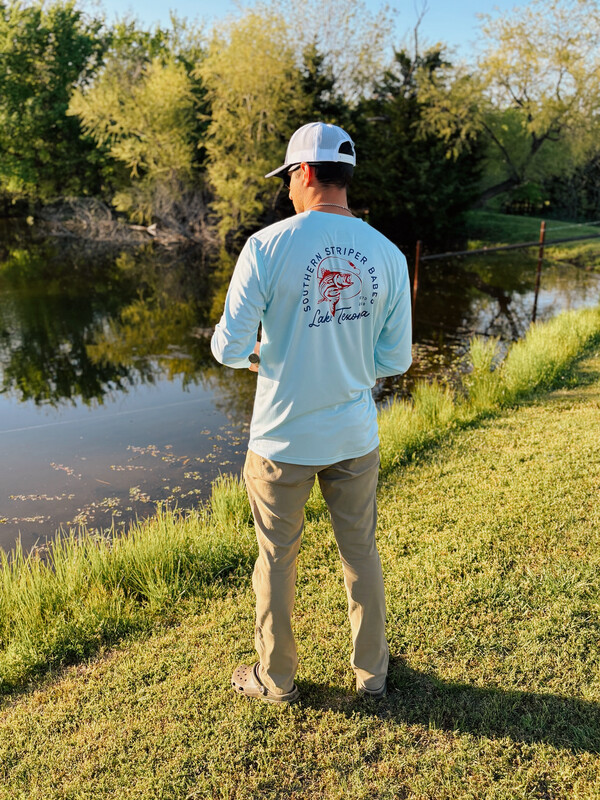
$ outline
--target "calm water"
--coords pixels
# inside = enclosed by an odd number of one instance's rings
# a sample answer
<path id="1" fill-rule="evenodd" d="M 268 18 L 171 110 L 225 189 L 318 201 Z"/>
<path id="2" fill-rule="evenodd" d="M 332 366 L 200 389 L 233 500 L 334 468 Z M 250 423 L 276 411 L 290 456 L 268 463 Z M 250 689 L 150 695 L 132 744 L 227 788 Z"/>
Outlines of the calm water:
<path id="1" fill-rule="evenodd" d="M 208 497 L 211 481 L 221 472 L 238 472 L 243 462 L 254 389 L 254 374 L 216 366 L 209 351 L 211 304 L 218 310 L 221 301 L 213 299 L 221 270 L 205 261 L 200 253 L 157 255 L 151 248 L 110 252 L 69 241 L 32 241 L 25 231 L 0 228 L 0 546 L 9 551 L 20 534 L 25 549 L 44 542 L 59 529 L 85 524 L 93 528 L 122 527 L 153 512 L 158 501 L 188 509 Z M 423 264 L 415 320 L 415 363 L 406 377 L 383 381 L 374 391 L 380 403 L 393 394 L 409 392 L 413 380 L 435 374 L 450 377 L 460 371 L 469 336 L 475 333 L 499 336 L 506 342 L 523 335 L 529 325 L 534 299 L 535 257 L 513 251 L 508 254 Z M 563 309 L 598 303 L 600 275 L 567 265 L 545 265 L 538 303 L 538 319 L 548 318 Z"/>

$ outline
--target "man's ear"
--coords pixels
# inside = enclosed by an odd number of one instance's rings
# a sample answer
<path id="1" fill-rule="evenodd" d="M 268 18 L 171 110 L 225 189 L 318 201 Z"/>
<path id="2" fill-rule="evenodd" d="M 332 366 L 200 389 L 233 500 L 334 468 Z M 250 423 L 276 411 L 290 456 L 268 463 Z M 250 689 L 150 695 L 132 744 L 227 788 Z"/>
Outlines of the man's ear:
<path id="1" fill-rule="evenodd" d="M 302 162 L 300 168 L 302 184 L 307 187 L 313 184 L 315 180 L 315 171 L 314 167 L 305 162 Z"/>

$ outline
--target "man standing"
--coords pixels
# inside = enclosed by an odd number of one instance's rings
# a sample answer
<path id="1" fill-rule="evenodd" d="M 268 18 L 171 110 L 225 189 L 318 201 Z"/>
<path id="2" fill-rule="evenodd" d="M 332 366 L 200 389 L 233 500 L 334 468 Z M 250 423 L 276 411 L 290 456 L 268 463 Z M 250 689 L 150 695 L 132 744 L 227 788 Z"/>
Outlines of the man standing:
<path id="1" fill-rule="evenodd" d="M 410 294 L 405 257 L 389 240 L 352 214 L 348 207 L 347 191 L 356 161 L 354 145 L 347 133 L 337 126 L 316 122 L 302 126 L 291 137 L 283 164 L 265 177 L 281 176 L 297 214 L 250 236 L 239 257 L 227 295 L 224 312 L 211 341 L 212 352 L 218 361 L 233 368 L 247 367 L 259 373 L 244 475 L 255 523 L 259 552 L 253 575 L 256 604 L 255 644 L 260 659 L 252 666 L 239 666 L 232 675 L 232 686 L 237 693 L 271 702 L 292 702 L 300 696 L 294 680 L 298 662 L 291 622 L 295 588 L 296 562 L 304 520 L 304 509 L 316 476 L 329 509 L 343 567 L 353 644 L 351 663 L 360 695 L 384 697 L 389 656 L 385 633 L 385 600 L 381 564 L 375 543 L 377 478 L 379 466 L 377 414 L 371 391 L 377 378 L 404 373 L 411 364 Z M 256 342 L 259 323 L 263 323 L 261 343 Z"/>

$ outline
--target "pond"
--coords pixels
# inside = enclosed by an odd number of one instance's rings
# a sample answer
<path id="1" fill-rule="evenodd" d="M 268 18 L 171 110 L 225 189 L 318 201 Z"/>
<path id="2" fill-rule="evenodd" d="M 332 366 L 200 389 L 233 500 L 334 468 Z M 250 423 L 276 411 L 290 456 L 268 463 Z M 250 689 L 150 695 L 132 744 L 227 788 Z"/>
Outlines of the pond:
<path id="1" fill-rule="evenodd" d="M 209 343 L 211 324 L 222 303 L 227 266 L 209 263 L 200 252 L 158 252 L 151 246 L 115 249 L 69 240 L 33 239 L 26 230 L 13 227 L 0 230 L 0 545 L 10 551 L 19 535 L 25 551 L 44 542 L 58 531 L 85 525 L 93 529 L 121 528 L 152 513 L 159 501 L 185 510 L 207 499 L 211 483 L 220 472 L 239 472 L 243 463 L 254 391 L 255 375 L 220 367 L 211 357 Z M 536 257 L 532 252 L 514 252 L 422 264 L 416 305 L 414 363 L 407 377 L 383 380 L 373 391 L 379 404 L 395 394 L 407 394 L 415 379 L 436 375 L 451 379 L 460 369 L 471 335 L 498 336 L 506 343 L 523 335 L 530 322 L 534 299 Z M 537 319 L 547 318 L 565 309 L 598 303 L 600 275 L 569 264 L 545 263 L 537 309 Z"/>

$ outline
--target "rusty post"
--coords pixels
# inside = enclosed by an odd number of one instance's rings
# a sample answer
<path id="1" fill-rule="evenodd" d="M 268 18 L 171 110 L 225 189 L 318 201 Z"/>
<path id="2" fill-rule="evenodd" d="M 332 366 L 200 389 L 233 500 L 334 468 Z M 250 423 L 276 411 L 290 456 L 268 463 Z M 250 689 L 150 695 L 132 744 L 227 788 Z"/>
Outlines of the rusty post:
<path id="1" fill-rule="evenodd" d="M 415 312 L 418 289 L 419 281 L 419 269 L 421 250 L 421 240 L 418 240 L 416 244 L 415 264 L 413 280 L 412 316 L 412 324 L 414 329 Z"/>
<path id="2" fill-rule="evenodd" d="M 542 260 L 543 262 L 544 249 L 546 222 L 542 219 L 540 230 L 539 246 L 537 267 L 534 300 L 533 311 L 531 320 L 533 324 L 536 320 L 538 299 L 541 280 Z"/>

